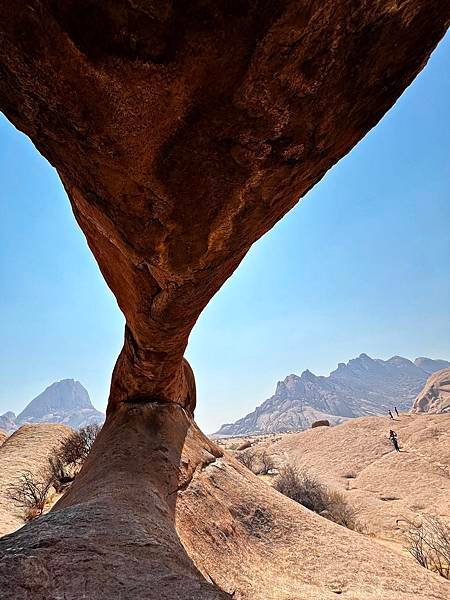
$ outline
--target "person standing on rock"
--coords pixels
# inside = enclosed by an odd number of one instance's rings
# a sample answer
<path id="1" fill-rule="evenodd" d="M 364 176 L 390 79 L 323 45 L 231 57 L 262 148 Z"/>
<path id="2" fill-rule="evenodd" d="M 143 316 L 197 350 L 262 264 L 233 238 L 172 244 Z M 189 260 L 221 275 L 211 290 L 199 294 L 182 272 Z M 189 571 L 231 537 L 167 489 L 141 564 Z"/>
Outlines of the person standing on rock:
<path id="1" fill-rule="evenodd" d="M 389 415 L 391 419 L 395 419 L 394 418 L 392 414 L 391 410 L 388 410 Z"/>
<path id="2" fill-rule="evenodd" d="M 398 411 L 397 408 L 398 407 L 394 407 L 395 412 L 398 418 L 400 416 Z"/>
<path id="3" fill-rule="evenodd" d="M 395 431 L 391 430 L 390 429 L 389 438 L 394 447 L 397 452 L 400 452 L 399 444 L 398 443 L 397 434 Z"/>

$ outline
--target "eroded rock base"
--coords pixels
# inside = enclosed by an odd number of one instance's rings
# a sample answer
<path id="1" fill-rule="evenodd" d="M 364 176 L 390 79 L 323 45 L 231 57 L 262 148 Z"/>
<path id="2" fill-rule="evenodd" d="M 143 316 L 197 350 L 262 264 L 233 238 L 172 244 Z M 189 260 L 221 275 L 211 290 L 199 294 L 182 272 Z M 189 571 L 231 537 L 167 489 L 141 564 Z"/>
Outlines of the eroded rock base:
<path id="1" fill-rule="evenodd" d="M 207 442 L 196 449 L 181 472 L 181 454 L 187 432 L 192 423 L 184 409 L 174 404 L 123 405 L 107 421 L 82 471 L 67 494 L 49 513 L 0 540 L 0 597 L 4 600 L 80 600 L 121 599 L 172 600 L 176 598 L 206 600 L 220 600 L 230 597 L 205 580 L 187 555 L 175 531 L 174 514 L 178 488 L 185 486 L 184 476 L 189 477 L 190 470 L 215 460 L 216 448 Z"/>

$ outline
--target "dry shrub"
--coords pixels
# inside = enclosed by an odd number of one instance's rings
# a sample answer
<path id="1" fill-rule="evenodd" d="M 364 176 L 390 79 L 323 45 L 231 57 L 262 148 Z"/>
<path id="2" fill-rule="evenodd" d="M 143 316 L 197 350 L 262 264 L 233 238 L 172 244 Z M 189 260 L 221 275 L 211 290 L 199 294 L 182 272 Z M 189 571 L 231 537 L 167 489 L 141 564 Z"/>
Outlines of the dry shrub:
<path id="1" fill-rule="evenodd" d="M 49 470 L 52 480 L 53 485 L 58 493 L 63 489 L 64 486 L 73 481 L 74 477 L 69 471 L 68 466 L 64 462 L 61 456 L 61 449 L 54 449 L 50 456 L 48 460 L 49 464 Z"/>
<path id="2" fill-rule="evenodd" d="M 305 471 L 299 472 L 295 467 L 287 466 L 282 470 L 275 483 L 275 487 L 278 491 L 309 509 L 334 522 L 353 530 L 359 529 L 356 510 L 349 505 L 344 497 L 340 492 L 334 491 L 330 491 L 328 487 L 320 482 L 316 478 Z"/>
<path id="3" fill-rule="evenodd" d="M 271 456 L 265 451 L 263 451 L 259 456 L 259 461 L 261 466 L 259 472 L 259 474 L 265 475 L 269 473 L 273 468 L 274 470 L 274 462 Z"/>
<path id="4" fill-rule="evenodd" d="M 52 479 L 53 485 L 58 492 L 61 492 L 68 484 L 72 482 L 87 457 L 100 430 L 99 424 L 91 424 L 72 432 L 66 439 L 61 442 L 61 446 L 53 451 L 49 457 L 49 471 Z"/>
<path id="5" fill-rule="evenodd" d="M 36 475 L 29 471 L 24 471 L 18 479 L 8 487 L 8 496 L 17 506 L 23 509 L 26 520 L 30 520 L 42 514 L 52 485 L 52 479 L 49 472 L 42 472 Z"/>
<path id="6" fill-rule="evenodd" d="M 357 518 L 357 512 L 353 506 L 349 505 L 343 494 L 337 491 L 328 491 L 328 495 L 327 500 L 328 506 L 321 514 L 330 520 L 352 530 L 360 530 L 361 528 Z"/>
<path id="7" fill-rule="evenodd" d="M 247 450 L 235 453 L 235 456 L 238 461 L 249 469 L 253 471 L 255 465 L 256 459 L 256 455 L 254 451 L 248 448 Z"/>
<path id="8" fill-rule="evenodd" d="M 73 467 L 78 466 L 83 463 L 89 453 L 100 430 L 100 426 L 97 424 L 90 424 L 75 431 L 65 440 L 58 455 L 64 465 L 68 465 Z"/>
<path id="9" fill-rule="evenodd" d="M 48 469 L 35 475 L 30 471 L 24 471 L 18 479 L 8 487 L 8 496 L 16 505 L 24 510 L 25 520 L 30 520 L 42 514 L 52 486 L 59 493 L 66 484 L 70 483 L 86 458 L 100 429 L 99 425 L 93 423 L 74 432 L 62 442 L 60 447 L 52 451 L 48 460 Z"/>
<path id="10" fill-rule="evenodd" d="M 407 532 L 408 546 L 408 551 L 416 560 L 420 564 L 424 567 L 438 574 L 447 579 L 450 579 L 450 526 L 446 524 L 437 516 L 426 515 L 422 515 L 422 521 L 420 525 L 410 523 L 411 527 Z"/>

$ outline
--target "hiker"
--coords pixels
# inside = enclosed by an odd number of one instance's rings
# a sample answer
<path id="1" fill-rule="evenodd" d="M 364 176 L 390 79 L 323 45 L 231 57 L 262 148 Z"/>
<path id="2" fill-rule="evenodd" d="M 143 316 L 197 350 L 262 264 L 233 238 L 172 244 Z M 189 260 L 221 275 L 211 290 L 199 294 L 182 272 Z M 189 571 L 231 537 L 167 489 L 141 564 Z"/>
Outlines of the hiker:
<path id="1" fill-rule="evenodd" d="M 394 407 L 395 412 L 398 418 L 400 416 L 398 411 L 397 408 L 398 407 Z"/>
<path id="2" fill-rule="evenodd" d="M 389 438 L 394 447 L 397 452 L 400 452 L 400 449 L 398 443 L 397 435 L 395 431 L 391 430 L 390 429 Z"/>
<path id="3" fill-rule="evenodd" d="M 389 415 L 391 419 L 395 419 L 394 418 L 392 414 L 391 410 L 388 410 Z"/>

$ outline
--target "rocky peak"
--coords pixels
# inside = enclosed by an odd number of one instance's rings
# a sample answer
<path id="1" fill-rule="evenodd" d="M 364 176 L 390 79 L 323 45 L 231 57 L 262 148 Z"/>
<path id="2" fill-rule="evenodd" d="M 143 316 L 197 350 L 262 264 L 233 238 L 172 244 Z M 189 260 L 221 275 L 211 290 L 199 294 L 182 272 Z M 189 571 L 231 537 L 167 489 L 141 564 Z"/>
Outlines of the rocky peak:
<path id="1" fill-rule="evenodd" d="M 428 379 L 424 387 L 418 395 L 414 403 L 412 412 L 422 412 L 441 413 L 450 412 L 450 368 L 439 371 L 431 375 Z"/>
<path id="2" fill-rule="evenodd" d="M 71 410 L 89 409 L 93 408 L 89 395 L 87 391 L 80 382 L 73 379 L 64 379 L 49 386 L 43 392 L 33 399 L 23 411 L 17 417 L 17 421 L 25 421 L 29 419 L 39 419 L 51 413 Z"/>
<path id="3" fill-rule="evenodd" d="M 1 414 L 1 418 L 13 420 L 17 419 L 15 413 L 11 411 L 8 411 L 2 415 Z"/>
<path id="4" fill-rule="evenodd" d="M 301 375 L 301 380 L 304 382 L 308 382 L 315 381 L 317 378 L 317 376 L 308 369 L 307 369 L 303 371 Z"/>
<path id="5" fill-rule="evenodd" d="M 73 379 L 64 379 L 49 386 L 40 394 L 33 399 L 17 417 L 13 412 L 9 411 L 0 417 L 0 428 L 10 432 L 27 423 L 56 423 L 69 425 L 74 428 L 78 428 L 94 422 L 101 424 L 104 420 L 104 414 L 97 410 L 92 404 L 88 392 L 80 382 Z"/>
<path id="6" fill-rule="evenodd" d="M 1 429 L 7 432 L 13 431 L 16 427 L 16 416 L 14 412 L 10 411 L 7 412 L 0 416 L 0 429 Z"/>

